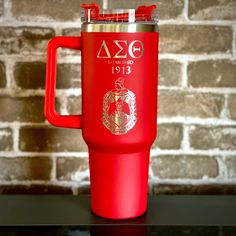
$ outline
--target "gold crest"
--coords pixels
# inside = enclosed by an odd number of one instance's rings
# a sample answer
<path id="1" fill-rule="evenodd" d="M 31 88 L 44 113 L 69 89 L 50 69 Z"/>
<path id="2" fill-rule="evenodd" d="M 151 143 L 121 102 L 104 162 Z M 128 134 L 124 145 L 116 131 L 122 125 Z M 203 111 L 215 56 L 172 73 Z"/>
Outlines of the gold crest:
<path id="1" fill-rule="evenodd" d="M 104 95 L 103 100 L 102 123 L 112 134 L 119 135 L 125 134 L 135 126 L 137 120 L 136 107 L 136 98 L 135 94 L 131 91 L 124 87 L 124 78 L 118 78 L 115 82 L 115 89 L 108 92 Z"/>

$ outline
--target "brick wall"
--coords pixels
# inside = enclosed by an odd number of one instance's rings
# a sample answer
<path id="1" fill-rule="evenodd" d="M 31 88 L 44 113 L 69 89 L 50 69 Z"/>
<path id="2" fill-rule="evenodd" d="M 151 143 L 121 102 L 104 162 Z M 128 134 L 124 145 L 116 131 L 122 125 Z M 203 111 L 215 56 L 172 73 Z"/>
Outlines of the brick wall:
<path id="1" fill-rule="evenodd" d="M 158 137 L 154 144 L 151 153 L 149 192 L 155 194 L 176 194 L 236 193 L 236 0 L 191 0 L 129 1 L 101 0 L 97 2 L 106 7 L 131 8 L 141 4 L 149 4 L 158 3 L 160 18 L 159 100 Z M 57 0 L 53 1 L 41 0 L 0 0 L 0 166 L 0 193 L 59 193 L 72 194 L 89 192 L 89 179 L 87 147 L 81 137 L 81 131 L 53 127 L 46 122 L 43 113 L 45 74 L 45 54 L 48 41 L 56 35 L 80 35 L 80 0 Z M 59 59 L 56 108 L 62 114 L 80 113 L 81 93 L 80 66 L 81 60 L 79 52 L 65 50 L 59 50 Z"/>

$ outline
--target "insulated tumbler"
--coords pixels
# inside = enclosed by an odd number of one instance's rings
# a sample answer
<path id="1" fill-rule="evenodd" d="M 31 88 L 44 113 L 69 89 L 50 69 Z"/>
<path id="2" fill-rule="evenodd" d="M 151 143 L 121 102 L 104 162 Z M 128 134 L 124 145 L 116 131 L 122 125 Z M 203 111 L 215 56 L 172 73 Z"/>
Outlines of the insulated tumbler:
<path id="1" fill-rule="evenodd" d="M 136 217 L 144 213 L 147 207 L 148 175 L 150 148 L 156 137 L 157 121 L 157 90 L 158 60 L 158 35 L 156 6 L 141 6 L 136 9 L 122 10 L 100 10 L 98 5 L 94 4 L 83 4 L 84 11 L 82 19 L 82 30 L 81 37 L 55 37 L 48 43 L 47 60 L 45 110 L 46 117 L 52 125 L 70 128 L 81 128 L 83 137 L 88 146 L 91 189 L 91 208 L 94 213 L 100 216 L 115 219 L 123 219 Z M 82 115 L 60 115 L 55 110 L 56 59 L 56 51 L 59 47 L 81 50 L 82 60 Z"/>

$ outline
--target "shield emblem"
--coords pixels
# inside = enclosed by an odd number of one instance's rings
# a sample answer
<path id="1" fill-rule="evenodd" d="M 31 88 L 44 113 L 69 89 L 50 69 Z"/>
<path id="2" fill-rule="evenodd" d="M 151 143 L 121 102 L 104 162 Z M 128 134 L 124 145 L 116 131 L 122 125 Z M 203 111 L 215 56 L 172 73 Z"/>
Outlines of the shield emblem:
<path id="1" fill-rule="evenodd" d="M 120 85 L 119 78 L 115 83 L 115 85 L 118 85 L 115 90 L 108 91 L 105 95 L 104 94 L 103 100 L 102 123 L 112 134 L 119 135 L 125 134 L 134 127 L 135 124 L 137 120 L 136 107 L 136 99 L 135 94 L 131 91 L 125 88 L 124 89 L 123 82 L 120 87 Z"/>

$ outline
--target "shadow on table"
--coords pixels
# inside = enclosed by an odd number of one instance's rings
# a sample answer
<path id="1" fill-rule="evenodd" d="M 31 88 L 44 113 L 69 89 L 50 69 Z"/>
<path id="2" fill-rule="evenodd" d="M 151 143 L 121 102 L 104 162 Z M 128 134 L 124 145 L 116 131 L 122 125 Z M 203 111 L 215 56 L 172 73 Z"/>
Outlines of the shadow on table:
<path id="1" fill-rule="evenodd" d="M 160 236 L 219 236 L 236 236 L 236 227 L 221 227 L 191 226 L 128 226 L 120 225 L 118 226 L 73 226 L 69 227 L 57 226 L 47 226 L 37 227 L 31 226 L 22 227 L 24 226 L 16 227 L 0 227 L 0 236 L 149 236 L 153 235 Z"/>

